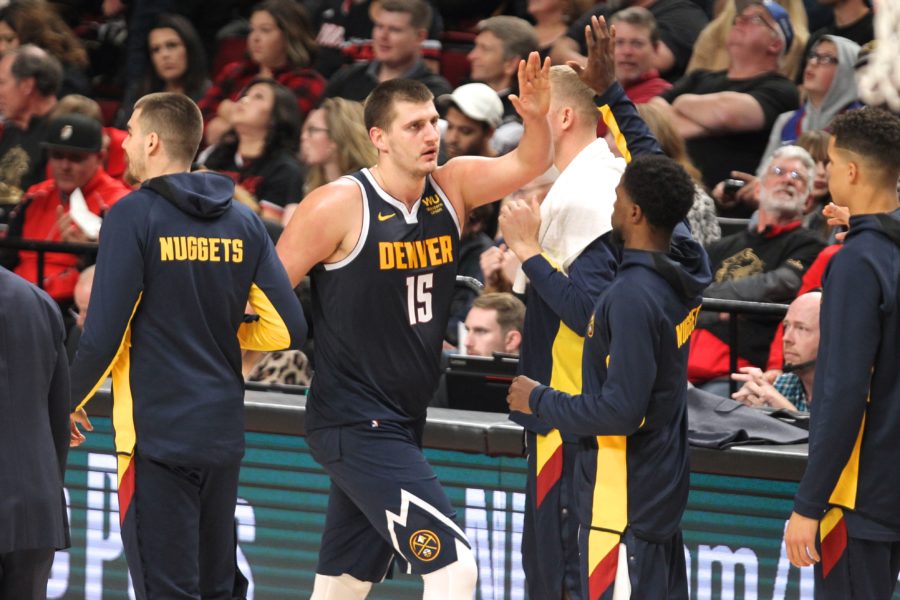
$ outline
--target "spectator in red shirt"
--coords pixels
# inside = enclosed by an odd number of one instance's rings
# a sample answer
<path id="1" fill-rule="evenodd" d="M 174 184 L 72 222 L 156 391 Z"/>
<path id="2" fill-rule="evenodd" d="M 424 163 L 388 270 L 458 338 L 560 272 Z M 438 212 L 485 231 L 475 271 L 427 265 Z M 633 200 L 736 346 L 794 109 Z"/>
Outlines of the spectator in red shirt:
<path id="1" fill-rule="evenodd" d="M 660 36 L 655 17 L 649 10 L 639 6 L 633 6 L 613 14 L 610 18 L 611 25 L 615 27 L 614 49 L 615 75 L 630 99 L 636 104 L 643 104 L 673 86 L 661 76 L 654 64 L 660 43 Z M 598 138 L 607 134 L 606 124 L 600 118 L 597 129 Z"/>
<path id="2" fill-rule="evenodd" d="M 266 0 L 255 6 L 250 19 L 250 32 L 247 40 L 248 58 L 225 66 L 216 77 L 213 84 L 198 104 L 204 116 L 206 143 L 215 144 L 231 126 L 231 119 L 236 101 L 250 81 L 257 77 L 270 78 L 285 86 L 295 94 L 300 111 L 303 118 L 315 107 L 325 87 L 325 79 L 311 67 L 316 53 L 316 44 L 307 14 L 300 4 L 292 0 Z"/>
<path id="3" fill-rule="evenodd" d="M 131 191 L 123 183 L 111 177 L 103 170 L 102 129 L 97 121 L 84 115 L 70 114 L 50 122 L 44 145 L 48 153 L 51 178 L 30 187 L 14 212 L 9 227 L 8 236 L 41 241 L 82 242 L 95 240 L 100 229 L 95 217 L 102 217 L 111 206 Z M 79 257 L 72 254 L 48 252 L 45 256 L 43 287 L 57 302 L 64 306 L 71 304 L 79 272 Z M 37 284 L 37 252 L 24 250 L 3 257 L 2 263 L 28 281 Z"/>

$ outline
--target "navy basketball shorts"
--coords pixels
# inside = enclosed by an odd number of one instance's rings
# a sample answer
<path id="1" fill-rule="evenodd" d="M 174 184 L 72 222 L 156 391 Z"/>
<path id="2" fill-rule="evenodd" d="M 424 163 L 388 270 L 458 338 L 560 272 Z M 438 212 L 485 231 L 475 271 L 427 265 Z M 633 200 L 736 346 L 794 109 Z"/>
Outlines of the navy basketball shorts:
<path id="1" fill-rule="evenodd" d="M 456 539 L 470 547 L 464 532 L 454 523 L 455 511 L 421 449 L 420 428 L 395 422 L 373 421 L 368 423 L 318 429 L 308 433 L 307 440 L 314 457 L 332 478 L 329 501 L 316 573 L 332 576 L 348 574 L 362 581 L 379 582 L 388 574 L 395 558 L 401 559 L 407 573 L 423 575 L 436 571 L 456 561 Z"/>
<path id="2" fill-rule="evenodd" d="M 630 529 L 621 535 L 603 530 L 594 530 L 583 526 L 579 533 L 579 543 L 581 550 L 583 595 L 588 600 L 612 600 L 615 593 L 632 600 L 689 600 L 683 538 L 680 530 L 662 543 L 656 543 L 636 537 Z M 610 536 L 613 540 L 612 546 L 607 548 L 606 540 Z"/>

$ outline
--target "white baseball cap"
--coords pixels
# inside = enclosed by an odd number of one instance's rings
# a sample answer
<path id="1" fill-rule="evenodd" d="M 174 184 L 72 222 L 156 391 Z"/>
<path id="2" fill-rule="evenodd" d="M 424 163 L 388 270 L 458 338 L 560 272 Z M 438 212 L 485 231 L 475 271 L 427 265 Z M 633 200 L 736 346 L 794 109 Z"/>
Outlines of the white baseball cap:
<path id="1" fill-rule="evenodd" d="M 470 83 L 457 88 L 450 94 L 444 94 L 437 98 L 437 104 L 440 109 L 445 110 L 452 105 L 459 109 L 464 115 L 473 120 L 487 123 L 490 127 L 495 128 L 502 122 L 503 112 L 503 105 L 497 93 L 487 85 L 482 83 Z"/>

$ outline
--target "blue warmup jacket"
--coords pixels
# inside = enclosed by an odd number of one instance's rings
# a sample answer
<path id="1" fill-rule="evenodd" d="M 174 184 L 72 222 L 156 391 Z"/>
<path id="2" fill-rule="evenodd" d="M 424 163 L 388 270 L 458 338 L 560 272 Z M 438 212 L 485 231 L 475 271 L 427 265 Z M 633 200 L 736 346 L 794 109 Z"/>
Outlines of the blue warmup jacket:
<path id="1" fill-rule="evenodd" d="M 104 220 L 88 315 L 72 369 L 72 396 L 76 409 L 83 407 L 111 371 L 113 380 L 113 422 L 121 475 L 136 446 L 143 456 L 168 463 L 196 466 L 226 465 L 240 462 L 244 449 L 243 386 L 240 348 L 268 351 L 299 347 L 307 333 L 301 308 L 262 222 L 247 208 L 232 200 L 234 185 L 229 178 L 212 172 L 174 174 L 151 179 L 117 203 Z M 244 312 L 248 301 L 259 317 L 245 323 Z"/>
<path id="2" fill-rule="evenodd" d="M 566 434 L 578 435 L 581 443 L 576 468 L 576 508 L 583 527 L 620 534 L 629 526 L 639 538 L 662 542 L 678 529 L 687 500 L 689 477 L 686 406 L 688 342 L 700 308 L 703 291 L 711 279 L 706 251 L 693 240 L 685 223 L 677 225 L 669 254 L 625 249 L 618 274 L 596 303 L 585 337 L 583 365 L 583 394 L 571 395 L 540 385 L 530 395 L 531 410 L 541 419 Z"/>
<path id="3" fill-rule="evenodd" d="M 900 212 L 900 208 L 893 213 L 852 217 L 844 247 L 831 261 L 826 271 L 820 319 L 820 337 L 811 414 L 808 463 L 795 498 L 794 511 L 805 516 L 820 520 L 829 507 L 847 508 L 847 531 L 851 537 L 877 538 L 886 533 L 894 540 L 900 540 L 900 475 L 894 470 L 900 462 L 900 297 Z"/>
<path id="4" fill-rule="evenodd" d="M 526 311 L 518 372 L 545 384 L 550 384 L 555 372 L 560 381 L 581 382 L 583 336 L 597 299 L 615 277 L 617 263 L 621 257 L 621 250 L 609 242 L 608 235 L 604 235 L 587 246 L 571 264 L 567 275 L 543 254 L 530 258 L 521 267 L 530 280 L 526 295 Z M 621 153 L 629 163 L 632 156 L 661 153 L 661 149 L 621 86 L 616 82 L 602 95 L 594 98 L 602 119 L 614 133 Z M 546 436 L 553 428 L 531 416 L 513 412 L 509 419 L 537 433 Z M 548 440 L 558 448 L 560 440 Z"/>

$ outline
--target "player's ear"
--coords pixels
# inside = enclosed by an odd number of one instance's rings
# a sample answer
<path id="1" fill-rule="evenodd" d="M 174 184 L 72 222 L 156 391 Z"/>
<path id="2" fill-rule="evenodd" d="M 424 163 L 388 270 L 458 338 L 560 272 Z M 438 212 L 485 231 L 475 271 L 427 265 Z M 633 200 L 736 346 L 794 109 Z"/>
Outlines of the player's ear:
<path id="1" fill-rule="evenodd" d="M 373 144 L 379 152 L 386 150 L 386 145 L 384 143 L 384 132 L 381 128 L 373 126 L 369 130 L 369 137 Z"/>

